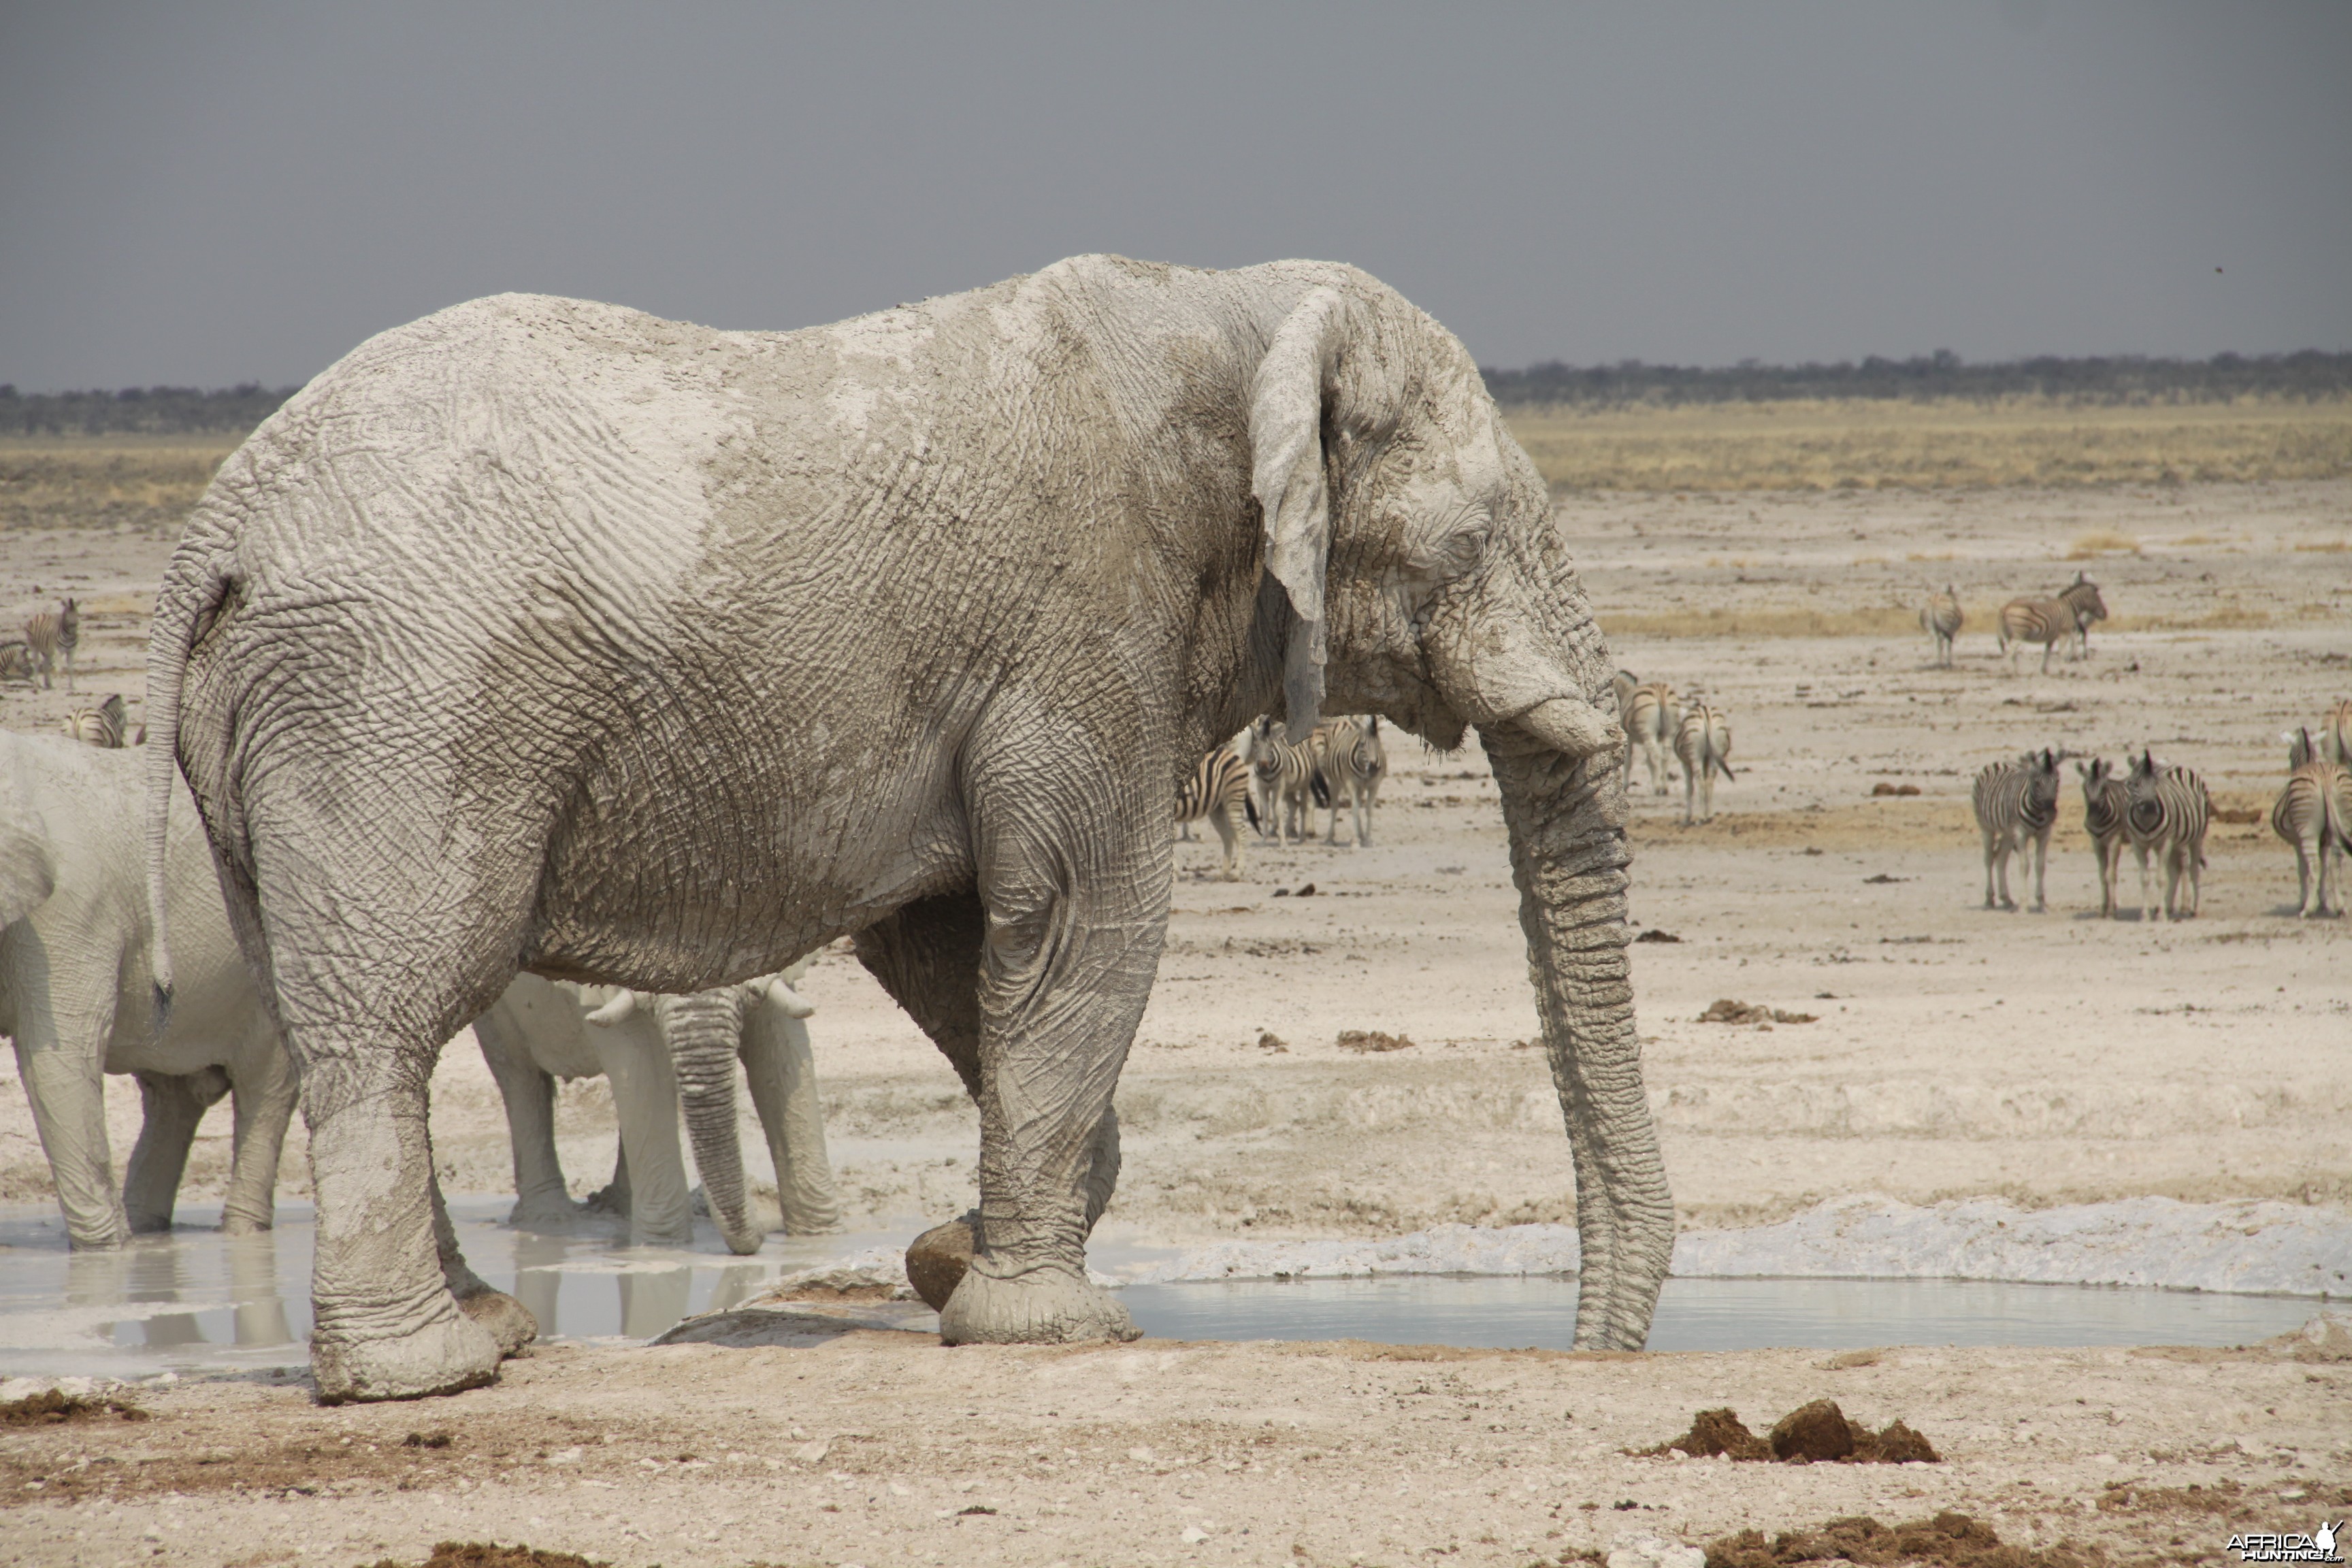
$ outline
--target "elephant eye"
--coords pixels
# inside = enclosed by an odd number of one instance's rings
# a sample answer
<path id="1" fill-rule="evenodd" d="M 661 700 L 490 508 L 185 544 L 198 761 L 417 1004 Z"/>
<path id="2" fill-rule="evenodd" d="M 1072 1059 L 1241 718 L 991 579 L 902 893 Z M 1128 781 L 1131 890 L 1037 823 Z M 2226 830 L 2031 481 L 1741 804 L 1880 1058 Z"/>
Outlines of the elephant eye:
<path id="1" fill-rule="evenodd" d="M 1428 574 L 1440 582 L 1451 581 L 1466 574 L 1475 566 L 1486 547 L 1492 530 L 1491 519 L 1482 516 L 1448 534 L 1432 555 L 1427 565 Z"/>

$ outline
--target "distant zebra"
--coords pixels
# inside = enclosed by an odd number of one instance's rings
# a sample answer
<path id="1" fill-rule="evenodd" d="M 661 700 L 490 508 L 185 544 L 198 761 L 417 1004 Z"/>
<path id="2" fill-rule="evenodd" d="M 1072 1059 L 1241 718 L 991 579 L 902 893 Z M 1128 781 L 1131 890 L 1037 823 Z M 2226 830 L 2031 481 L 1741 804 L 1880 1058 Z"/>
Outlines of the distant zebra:
<path id="1" fill-rule="evenodd" d="M 2014 674 L 2023 646 L 2039 643 L 2044 647 L 2041 671 L 2046 675 L 2051 653 L 2062 640 L 2078 639 L 2086 651 L 2088 623 L 2105 618 L 2106 613 L 2097 587 L 2078 574 L 2077 581 L 2055 598 L 2014 600 L 2003 605 L 2000 615 L 1999 647 L 2008 656 Z"/>
<path id="2" fill-rule="evenodd" d="M 2182 765 L 2157 766 L 2146 749 L 2126 780 L 2127 799 L 2126 833 L 2140 868 L 2142 887 L 2141 906 L 2143 922 L 2154 917 L 2149 893 L 2149 852 L 2155 850 L 2165 873 L 2164 915 L 2173 921 L 2195 916 L 2201 902 L 2201 869 L 2204 863 L 2203 842 L 2211 816 L 2210 796 L 2200 774 Z M 2184 875 L 2189 884 L 2185 907 L 2178 896 Z"/>
<path id="3" fill-rule="evenodd" d="M 37 685 L 41 676 L 39 663 L 29 644 L 20 639 L 12 639 L 0 644 L 0 682 Z"/>
<path id="4" fill-rule="evenodd" d="M 1326 782 L 1329 816 L 1328 843 L 1336 844 L 1341 801 L 1345 795 L 1350 810 L 1355 844 L 1368 847 L 1371 842 L 1371 822 L 1378 789 L 1385 773 L 1385 750 L 1379 732 L 1377 714 L 1364 719 L 1344 718 L 1318 726 L 1314 737 L 1318 745 L 1317 760 Z"/>
<path id="5" fill-rule="evenodd" d="M 1982 840 L 1986 877 L 1985 909 L 1995 909 L 1995 882 L 1998 876 L 2000 909 L 2014 910 L 2017 906 L 2010 892 L 2008 871 L 2011 855 L 2017 855 L 2021 876 L 2029 859 L 2034 872 L 2034 911 L 2045 910 L 2044 881 L 2048 844 L 2056 818 L 2061 784 L 2055 753 L 2046 748 L 2038 752 L 2028 752 L 2016 760 L 1991 763 L 1980 771 L 1972 785 L 1971 801 Z"/>
<path id="6" fill-rule="evenodd" d="M 1180 785 L 1174 809 L 1175 821 L 1189 832 L 1189 823 L 1205 818 L 1220 838 L 1223 853 L 1221 875 L 1227 880 L 1238 880 L 1244 867 L 1244 852 L 1234 823 L 1234 808 L 1238 805 L 1254 830 L 1260 826 L 1255 803 L 1251 800 L 1249 770 L 1229 747 L 1221 745 L 1205 753 Z"/>
<path id="7" fill-rule="evenodd" d="M 125 744 L 127 716 L 123 698 L 119 693 L 110 695 L 98 707 L 77 708 L 68 712 L 60 723 L 63 732 L 73 739 L 101 749 L 122 749 Z"/>
<path id="8" fill-rule="evenodd" d="M 2087 628 L 2090 624 L 2105 619 L 2108 615 L 2098 587 L 2088 580 L 2084 573 L 2079 571 L 2074 583 L 2060 592 L 2059 598 L 2074 611 L 2074 658 L 2087 658 Z"/>
<path id="9" fill-rule="evenodd" d="M 58 610 L 37 612 L 26 621 L 25 640 L 41 668 L 44 689 L 53 686 L 51 677 L 60 653 L 64 656 L 68 694 L 74 691 L 74 656 L 79 645 L 79 613 L 76 600 L 68 596 L 61 601 Z"/>
<path id="10" fill-rule="evenodd" d="M 1621 726 L 1630 720 L 1632 699 L 1640 683 L 1637 677 L 1633 672 L 1621 668 L 1616 670 L 1612 678 L 1612 687 L 1620 714 Z"/>
<path id="11" fill-rule="evenodd" d="M 1933 594 L 1919 612 L 1919 625 L 1935 643 L 1937 663 L 1945 668 L 1952 666 L 1955 639 L 1965 620 L 1954 585 L 1948 584 L 1940 593 Z"/>
<path id="12" fill-rule="evenodd" d="M 2116 886 L 2126 835 L 2125 818 L 2127 809 L 2127 790 L 2111 764 L 2101 759 L 2093 759 L 2087 767 L 2078 761 L 2075 767 L 2083 781 L 2085 830 L 2092 841 L 2098 869 L 2102 899 L 2100 916 L 2111 917 L 2117 913 Z"/>
<path id="13" fill-rule="evenodd" d="M 2345 907 L 2341 858 L 2352 842 L 2352 776 L 2342 763 L 2320 753 L 2307 729 L 2288 732 L 2290 775 L 2273 805 L 2270 819 L 2275 834 L 2293 847 L 2297 857 L 2299 888 L 2296 911 L 2303 918 L 2330 914 L 2327 892 L 2332 860 L 2339 910 Z"/>
<path id="14" fill-rule="evenodd" d="M 1311 742 L 1293 743 L 1283 737 L 1279 726 L 1269 717 L 1261 717 L 1253 730 L 1249 770 L 1253 788 L 1256 794 L 1260 834 L 1282 839 L 1304 840 L 1311 836 L 1311 815 L 1318 795 L 1328 797 L 1328 789 L 1318 772 Z"/>
<path id="15" fill-rule="evenodd" d="M 2352 699 L 2338 700 L 2331 708 L 2323 723 L 2320 743 L 2320 752 L 2348 768 L 2352 768 Z"/>
<path id="16" fill-rule="evenodd" d="M 1624 767 L 1626 788 L 1631 791 L 1634 753 L 1637 746 L 1647 763 L 1654 795 L 1666 795 L 1671 772 L 1666 761 L 1669 749 L 1676 745 L 1676 738 L 1685 716 L 1672 684 L 1661 681 L 1638 685 L 1630 695 L 1624 725 L 1628 739 Z"/>
<path id="17" fill-rule="evenodd" d="M 1724 712 L 1699 699 L 1683 711 L 1675 738 L 1675 751 L 1683 766 L 1685 793 L 1685 824 L 1712 819 L 1712 778 L 1718 771 L 1727 781 L 1737 782 L 1727 759 L 1732 744 L 1731 728 Z"/>

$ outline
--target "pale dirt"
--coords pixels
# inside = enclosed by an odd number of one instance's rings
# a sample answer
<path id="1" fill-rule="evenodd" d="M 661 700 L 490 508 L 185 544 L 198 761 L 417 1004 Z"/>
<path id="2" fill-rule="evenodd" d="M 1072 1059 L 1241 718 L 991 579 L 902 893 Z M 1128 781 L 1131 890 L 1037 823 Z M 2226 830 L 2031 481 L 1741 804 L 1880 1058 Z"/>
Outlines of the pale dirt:
<path id="1" fill-rule="evenodd" d="M 2284 765 L 2277 734 L 2352 691 L 2352 482 L 2129 491 L 1570 498 L 1566 522 L 1601 617 L 1906 605 L 1949 579 L 1969 611 L 1957 670 L 1929 668 L 1926 638 L 1618 638 L 1619 662 L 1729 708 L 1738 782 L 1718 785 L 1714 825 L 1682 827 L 1679 800 L 1635 796 L 1635 921 L 1683 940 L 1633 948 L 1649 1084 L 1684 1224 L 1750 1224 L 1857 1191 L 1911 1201 L 1997 1193 L 2028 1205 L 2154 1194 L 2352 1205 L 2352 981 L 2345 922 L 2293 920 L 2294 861 L 2265 820 Z M 2106 1352 L 1895 1351 L 1874 1367 L 1822 1372 L 1819 1352 L 1593 1360 L 1476 1351 L 1417 1362 L 1359 1346 L 1155 1346 L 1079 1352 L 961 1350 L 858 1333 L 811 1349 L 543 1350 L 492 1388 L 426 1406 L 320 1413 L 289 1386 L 190 1384 L 148 1397 L 167 1423 L 0 1436 L 0 1457 L 53 1476 L 71 1447 L 165 1458 L 130 1472 L 119 1507 L 11 1489 L 0 1560 L 412 1561 L 440 1537 L 520 1539 L 623 1562 L 1401 1562 L 1429 1551 L 1517 1564 L 1652 1527 L 1685 1537 L 1963 1507 L 2018 1540 L 2215 1558 L 2230 1514 L 2092 1510 L 2107 1480 L 2241 1484 L 2265 1529 L 2311 1529 L 2322 1498 L 2278 1501 L 2293 1479 L 2352 1482 L 2352 1410 L 2342 1369 Z M 1573 1219 L 1567 1150 L 1539 1050 L 1498 816 L 1482 756 L 1437 757 L 1397 742 L 1371 849 L 1252 845 L 1246 881 L 1216 881 L 1213 841 L 1183 847 L 1166 961 L 1120 1091 L 1127 1170 L 1105 1232 L 1123 1241 L 1391 1234 L 1439 1223 Z M 2102 921 L 2072 771 L 2042 915 L 1987 912 L 1967 789 L 1982 763 L 2042 743 L 2115 757 L 2140 743 L 2204 772 L 2223 807 L 2263 807 L 2265 821 L 2214 828 L 2202 919 L 2180 926 Z M 969 1204 L 976 1123 L 946 1067 L 845 953 L 822 953 L 804 984 L 851 1227 L 936 1221 Z M 61 584 L 97 608 L 84 691 L 138 693 L 143 606 L 168 546 L 128 529 L 0 537 L 10 622 Z M 1758 1426 L 1822 1393 L 1859 1417 L 1911 1421 L 1954 1461 L 1937 1469 L 1732 1467 L 1623 1458 L 1727 1402 Z M 2085 568 L 2126 631 L 2094 630 L 2090 662 L 2013 677 L 1992 658 L 1992 615 L 2005 596 L 2052 592 Z M 499 1191 L 509 1182 L 502 1116 L 478 1053 L 461 1038 L 436 1077 L 436 1152 L 454 1190 Z M 0 1201 L 37 1201 L 48 1185 L 19 1089 L 0 1085 Z M 613 1145 L 600 1085 L 565 1092 L 562 1152 L 580 1189 L 603 1182 Z M 210 1484 L 189 1455 L 259 1444 L 299 1455 L 280 1469 L 317 1495 Z M 325 1451 L 440 1426 L 460 1443 L 361 1467 Z M 1720 996 L 1821 1016 L 1768 1030 L 1695 1022 Z M 205 1124 L 186 1192 L 215 1196 L 226 1168 L 226 1106 Z M 0 722 L 47 729 L 67 705 L 62 692 L 0 697 Z M 1333 1043 L 1345 1028 L 1409 1035 L 1413 1048 L 1362 1058 Z M 110 1096 L 118 1160 L 135 1134 L 136 1094 Z M 2103 534 L 2136 540 L 2141 553 L 2064 559 Z M 283 1192 L 307 1190 L 298 1125 Z M 1879 780 L 1923 793 L 1873 799 Z"/>

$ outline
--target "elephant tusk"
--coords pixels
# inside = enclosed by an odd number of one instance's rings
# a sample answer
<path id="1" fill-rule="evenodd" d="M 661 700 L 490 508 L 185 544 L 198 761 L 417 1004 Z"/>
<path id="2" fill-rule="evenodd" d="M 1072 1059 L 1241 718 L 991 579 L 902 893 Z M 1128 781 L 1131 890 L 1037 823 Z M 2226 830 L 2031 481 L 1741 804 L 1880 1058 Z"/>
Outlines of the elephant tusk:
<path id="1" fill-rule="evenodd" d="M 1531 736 L 1576 761 L 1623 748 L 1627 742 L 1619 720 L 1590 703 L 1560 696 L 1545 700 L 1517 718 L 1516 722 Z"/>
<path id="2" fill-rule="evenodd" d="M 770 979 L 767 987 L 768 996 L 787 1016 L 802 1020 L 814 1015 L 815 1006 L 806 1000 L 789 984 L 781 977 Z"/>
<path id="3" fill-rule="evenodd" d="M 614 996 L 586 1015 L 586 1022 L 600 1026 L 612 1026 L 632 1015 L 637 1006 L 637 994 L 630 988 L 618 988 Z"/>

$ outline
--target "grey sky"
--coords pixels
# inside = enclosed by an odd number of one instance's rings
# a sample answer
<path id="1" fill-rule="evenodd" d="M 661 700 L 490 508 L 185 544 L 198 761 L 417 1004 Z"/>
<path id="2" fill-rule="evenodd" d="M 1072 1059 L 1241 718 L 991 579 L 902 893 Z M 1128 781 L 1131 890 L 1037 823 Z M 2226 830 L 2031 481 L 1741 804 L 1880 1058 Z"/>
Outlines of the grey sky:
<path id="1" fill-rule="evenodd" d="M 1975 360 L 2041 352 L 2190 353 L 2352 345 L 2352 5 L 2086 3 L 1535 5 L 881 5 L 484 4 L 142 5 L 0 0 L 0 380 L 33 388 L 301 381 L 373 331 L 468 297 L 511 289 L 584 295 L 722 326 L 787 329 L 982 283 L 1086 249 L 1222 266 L 1303 255 L 1362 264 L 1454 328 L 1484 363 L 1801 361 L 1952 348 Z"/>

